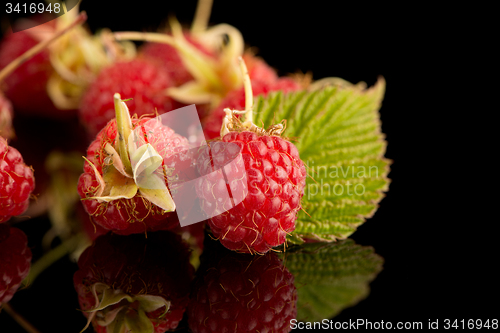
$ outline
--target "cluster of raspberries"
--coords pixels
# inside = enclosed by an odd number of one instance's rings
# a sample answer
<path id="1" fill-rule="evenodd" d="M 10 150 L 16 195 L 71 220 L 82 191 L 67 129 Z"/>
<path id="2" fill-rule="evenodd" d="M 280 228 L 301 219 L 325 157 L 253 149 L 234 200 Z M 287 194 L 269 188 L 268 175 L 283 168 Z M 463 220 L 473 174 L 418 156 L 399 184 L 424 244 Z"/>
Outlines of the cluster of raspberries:
<path id="1" fill-rule="evenodd" d="M 187 308 L 192 332 L 257 331 L 288 332 L 287 322 L 296 316 L 296 292 L 291 275 L 276 256 L 267 252 L 286 243 L 286 238 L 294 229 L 305 187 L 306 169 L 294 144 L 279 134 L 250 126 L 221 131 L 229 110 L 248 110 L 249 86 L 254 97 L 277 91 L 287 93 L 304 89 L 300 80 L 279 76 L 265 61 L 244 50 L 239 35 L 225 25 L 218 26 L 227 42 L 214 43 L 214 30 L 184 31 L 172 22 L 172 32 L 157 34 L 167 42 L 146 42 L 139 48 L 129 42 L 119 42 L 121 35 L 105 31 L 95 36 L 81 26 L 87 16 L 73 12 L 44 23 L 43 17 L 33 17 L 32 22 L 43 23 L 34 28 L 6 34 L 0 44 L 0 237 L 0 274 L 0 304 L 8 302 L 28 273 L 31 259 L 26 236 L 18 229 L 9 226 L 25 213 L 36 194 L 34 174 L 47 183 L 45 174 L 25 164 L 16 144 L 12 118 L 17 117 L 42 117 L 60 121 L 78 120 L 88 144 L 83 171 L 76 186 L 90 226 L 83 228 L 94 242 L 81 256 L 74 282 L 84 314 L 97 332 L 134 331 L 148 327 L 147 331 L 162 332 L 176 329 Z M 213 267 L 198 276 L 195 290 L 188 296 L 195 269 L 189 262 L 190 250 L 184 241 L 173 232 L 182 230 L 172 197 L 179 199 L 179 193 L 207 218 L 184 230 L 199 235 L 204 229 L 233 254 L 228 257 L 212 263 Z M 195 103 L 207 144 L 196 152 L 189 133 L 179 133 L 160 121 L 161 115 Z M 195 179 L 190 196 L 182 184 Z M 165 187 L 151 188 L 152 180 L 165 183 Z M 238 60 L 246 65 L 244 72 L 238 70 Z M 230 120 L 239 124 L 239 117 Z M 142 145 L 134 146 L 139 138 Z M 241 45 L 240 51 L 233 45 Z"/>

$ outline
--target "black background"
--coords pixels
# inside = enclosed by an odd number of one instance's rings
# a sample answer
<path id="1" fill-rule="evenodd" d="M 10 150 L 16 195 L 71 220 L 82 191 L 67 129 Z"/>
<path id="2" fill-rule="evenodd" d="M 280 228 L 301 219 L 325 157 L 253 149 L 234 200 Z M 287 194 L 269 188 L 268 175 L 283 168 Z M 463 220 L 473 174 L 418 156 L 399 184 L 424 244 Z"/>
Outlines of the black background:
<path id="1" fill-rule="evenodd" d="M 480 193 L 469 188 L 478 182 L 477 176 L 467 177 L 465 172 L 473 173 L 467 161 L 454 154 L 455 146 L 462 142 L 448 131 L 453 126 L 451 101 L 459 98 L 461 84 L 456 77 L 467 70 L 456 66 L 464 41 L 468 14 L 458 13 L 454 9 L 421 6 L 407 4 L 392 6 L 375 3 L 370 4 L 309 1 L 296 4 L 286 1 L 240 1 L 215 0 L 210 23 L 229 23 L 241 31 L 247 44 L 258 48 L 258 54 L 283 75 L 297 71 L 313 73 L 314 79 L 335 76 L 354 82 L 364 81 L 371 86 L 380 74 L 387 80 L 387 90 L 381 110 L 382 128 L 388 140 L 387 157 L 394 161 L 389 176 L 393 181 L 375 216 L 367 221 L 352 237 L 358 244 L 372 246 L 385 260 L 384 269 L 372 283 L 370 296 L 354 307 L 344 310 L 334 321 L 364 319 L 375 321 L 420 321 L 427 325 L 428 320 L 461 319 L 498 319 L 499 310 L 498 301 L 498 250 L 489 226 L 498 222 L 496 215 L 486 219 L 481 216 L 487 209 L 473 201 Z M 78 306 L 71 279 L 76 266 L 64 259 L 40 277 L 36 284 L 45 287 L 17 293 L 11 303 L 43 332 L 77 332 L 84 322 L 83 317 L 75 310 Z M 90 28 L 109 27 L 112 31 L 131 30 L 153 31 L 172 13 L 182 22 L 189 23 L 194 15 L 196 1 L 139 1 L 126 4 L 122 1 L 84 1 L 80 9 L 87 10 Z M 25 222 L 19 226 L 31 236 L 43 231 L 45 226 L 30 226 Z M 4 329 L 12 322 L 2 313 L 0 325 L 0 332 L 15 332 L 14 328 Z M 61 329 L 53 329 L 60 321 Z M 454 92 L 449 86 L 458 87 Z"/>

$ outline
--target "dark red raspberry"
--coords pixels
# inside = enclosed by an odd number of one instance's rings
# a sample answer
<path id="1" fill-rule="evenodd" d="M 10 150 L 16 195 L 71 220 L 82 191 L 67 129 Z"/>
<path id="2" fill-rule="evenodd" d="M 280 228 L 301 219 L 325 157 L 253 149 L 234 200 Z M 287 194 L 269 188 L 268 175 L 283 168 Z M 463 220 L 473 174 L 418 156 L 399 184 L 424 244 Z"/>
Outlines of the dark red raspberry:
<path id="1" fill-rule="evenodd" d="M 175 212 L 167 213 L 159 207 L 153 204 L 139 194 L 131 199 L 120 199 L 109 202 L 100 202 L 95 199 L 85 199 L 95 196 L 99 188 L 99 184 L 94 171 L 89 162 L 84 163 L 84 173 L 80 176 L 78 184 L 78 191 L 85 209 L 95 223 L 108 230 L 125 235 L 150 231 L 169 229 L 176 227 L 178 222 Z M 177 134 L 173 130 L 150 118 L 144 117 L 138 120 L 132 119 L 133 127 L 140 127 L 149 142 L 163 158 L 165 167 L 168 167 L 173 164 L 191 163 L 191 158 L 186 150 L 188 144 L 187 139 Z M 106 164 L 107 155 L 103 149 L 107 142 L 114 146 L 117 139 L 116 119 L 107 124 L 101 131 L 90 145 L 87 151 L 87 159 L 94 164 L 101 176 L 103 175 L 103 168 Z"/>
<path id="2" fill-rule="evenodd" d="M 7 221 L 13 216 L 19 215 L 25 212 L 29 205 L 29 201 L 30 195 L 34 189 L 35 183 L 32 169 L 25 164 L 21 155 L 18 150 L 8 145 L 6 140 L 0 137 L 0 223 Z"/>
<path id="3" fill-rule="evenodd" d="M 78 203 L 76 209 L 78 218 L 81 222 L 81 226 L 83 227 L 83 230 L 90 240 L 93 241 L 100 236 L 105 235 L 110 230 L 105 229 L 98 224 L 93 222 L 91 217 L 86 211 L 82 203 Z"/>
<path id="4" fill-rule="evenodd" d="M 0 224 L 0 304 L 9 302 L 21 284 L 22 280 L 28 276 L 32 255 L 30 250 L 27 245 L 27 236 L 20 230 L 9 226 L 5 224 Z"/>
<path id="5" fill-rule="evenodd" d="M 60 113 L 50 99 L 47 93 L 47 82 L 54 70 L 50 62 L 50 54 L 47 48 L 22 64 L 1 83 L 2 89 L 10 100 L 17 112 L 32 114 L 45 114 Z M 51 33 L 55 27 L 55 21 L 51 21 L 34 28 L 13 33 L 7 34 L 3 39 L 0 45 L 0 69 L 2 69 L 18 57 L 40 42 L 36 37 L 39 32 L 41 37 L 43 31 L 46 35 Z"/>
<path id="6" fill-rule="evenodd" d="M 300 159 L 297 148 L 290 142 L 278 136 L 260 135 L 249 131 L 228 133 L 221 140 L 210 144 L 211 156 L 205 152 L 201 154 L 198 161 L 198 169 L 201 175 L 207 177 L 200 177 L 197 184 L 197 190 L 203 209 L 211 218 L 208 223 L 213 233 L 225 247 L 235 251 L 251 253 L 265 253 L 273 247 L 283 244 L 286 239 L 286 235 L 294 230 L 297 213 L 301 208 L 301 199 L 304 193 L 306 170 L 304 164 Z M 236 157 L 234 146 L 226 144 L 232 143 L 240 147 L 244 167 L 239 165 L 226 169 L 226 175 L 222 175 L 221 168 Z M 220 193 L 226 192 L 228 187 L 231 191 L 231 198 L 225 197 Z M 232 202 L 239 203 L 232 208 Z M 219 171 L 214 173 L 212 168 Z"/>
<path id="7" fill-rule="evenodd" d="M 259 81 L 260 82 L 266 83 L 269 85 L 274 82 L 278 81 L 278 76 L 275 70 L 271 67 L 261 58 L 254 55 L 250 53 L 245 53 L 242 57 L 246 65 L 252 83 Z"/>
<path id="8" fill-rule="evenodd" d="M 102 320 L 105 315 L 121 307 L 120 311 L 125 317 L 140 318 L 143 311 L 154 327 L 154 332 L 159 333 L 175 329 L 182 318 L 189 301 L 189 288 L 194 273 L 194 269 L 189 262 L 189 249 L 177 234 L 160 231 L 146 235 L 135 235 L 123 236 L 108 234 L 100 237 L 88 248 L 83 252 L 78 262 L 79 269 L 74 275 L 74 285 L 78 294 L 80 306 L 85 316 L 89 317 L 91 310 L 97 307 L 96 296 L 101 302 L 103 290 L 111 290 L 116 294 L 122 294 L 128 297 L 97 312 L 91 319 L 94 329 L 98 332 L 107 332 L 106 325 Z M 141 297 L 160 297 L 171 304 L 166 315 L 164 306 L 148 311 L 141 308 Z M 93 292 L 93 286 L 98 287 L 95 295 Z M 121 317 L 118 313 L 116 318 Z"/>
<path id="9" fill-rule="evenodd" d="M 192 292 L 192 296 L 188 309 L 188 324 L 193 333 L 228 332 L 242 333 L 247 332 L 273 332 L 277 333 L 290 332 L 290 320 L 295 319 L 297 314 L 297 291 L 294 285 L 294 277 L 282 263 L 275 253 L 268 253 L 262 256 L 251 256 L 219 251 L 218 255 L 210 252 L 211 258 L 207 258 L 207 253 L 202 254 L 201 265 Z"/>
<path id="10" fill-rule="evenodd" d="M 229 92 L 221 102 L 218 107 L 213 110 L 208 117 L 205 118 L 202 124 L 206 139 L 213 139 L 219 137 L 223 118 L 225 115 L 224 109 L 229 108 L 233 110 L 242 110 L 245 106 L 245 94 L 244 89 L 242 86 L 240 89 Z M 284 93 L 295 91 L 302 89 L 301 85 L 295 81 L 289 78 L 281 78 L 274 80 L 262 80 L 259 73 L 252 78 L 252 72 L 249 70 L 254 97 L 260 95 L 265 96 L 269 93 L 275 91 L 281 91 Z M 260 69 L 257 71 L 264 71 L 266 70 Z"/>
<path id="11" fill-rule="evenodd" d="M 141 116 L 145 114 L 164 113 L 175 108 L 173 100 L 167 96 L 165 90 L 173 85 L 167 72 L 154 61 L 140 58 L 129 61 L 119 61 L 103 69 L 84 94 L 80 103 L 79 116 L 82 123 L 86 128 L 90 136 L 94 137 L 115 115 L 113 97 L 114 93 L 120 93 L 123 99 L 132 99 L 127 103 L 131 114 Z"/>

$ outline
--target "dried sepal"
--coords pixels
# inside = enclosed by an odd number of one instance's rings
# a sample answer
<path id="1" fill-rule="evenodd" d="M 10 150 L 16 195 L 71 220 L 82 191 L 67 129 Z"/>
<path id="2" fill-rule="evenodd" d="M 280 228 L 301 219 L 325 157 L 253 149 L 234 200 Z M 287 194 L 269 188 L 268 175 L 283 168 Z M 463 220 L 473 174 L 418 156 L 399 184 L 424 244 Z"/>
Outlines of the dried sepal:
<path id="1" fill-rule="evenodd" d="M 175 204 L 171 196 L 163 175 L 163 159 L 150 143 L 143 143 L 139 146 L 138 137 L 133 129 L 128 107 L 121 99 L 120 94 L 116 93 L 114 97 L 116 118 L 118 135 L 115 149 L 109 142 L 104 146 L 105 160 L 109 161 L 109 165 L 104 165 L 102 177 L 93 163 L 86 159 L 93 169 L 100 186 L 94 195 L 85 199 L 95 199 L 101 202 L 109 202 L 121 199 L 131 199 L 139 194 L 146 199 L 166 212 L 175 211 Z"/>
<path id="2" fill-rule="evenodd" d="M 162 297 L 153 295 L 130 295 L 120 290 L 116 290 L 103 283 L 99 282 L 94 284 L 90 288 L 95 300 L 95 307 L 90 310 L 83 311 L 89 313 L 86 325 L 80 333 L 85 331 L 93 320 L 100 326 L 106 327 L 108 332 L 121 332 L 127 328 L 133 332 L 144 333 L 149 333 L 154 331 L 151 321 L 146 315 L 146 313 L 155 311 L 165 306 L 164 314 L 168 312 L 171 303 Z M 137 307 L 129 305 L 136 302 L 139 303 Z"/>

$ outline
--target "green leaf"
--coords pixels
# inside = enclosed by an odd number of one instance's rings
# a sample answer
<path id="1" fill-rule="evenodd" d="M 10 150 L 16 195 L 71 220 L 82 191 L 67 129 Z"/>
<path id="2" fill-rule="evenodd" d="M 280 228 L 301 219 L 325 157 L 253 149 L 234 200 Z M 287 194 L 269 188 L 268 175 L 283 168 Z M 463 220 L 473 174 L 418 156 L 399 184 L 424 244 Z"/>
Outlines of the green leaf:
<path id="1" fill-rule="evenodd" d="M 382 131 L 378 113 L 385 90 L 385 82 L 381 77 L 374 86 L 366 90 L 363 85 L 345 85 L 324 87 L 318 90 L 297 92 L 284 95 L 280 92 L 269 94 L 266 98 L 260 97 L 255 102 L 254 123 L 266 128 L 287 118 L 287 128 L 283 135 L 294 142 L 308 171 L 304 196 L 301 203 L 303 210 L 299 212 L 295 231 L 287 238 L 292 244 L 300 243 L 305 238 L 310 238 L 330 241 L 345 238 L 352 234 L 365 220 L 373 215 L 388 188 L 389 181 L 388 176 L 390 161 L 384 158 L 386 143 Z"/>
<path id="2" fill-rule="evenodd" d="M 297 306 L 298 310 L 297 319 L 301 321 L 320 321 L 326 318 L 331 318 L 346 308 L 354 305 L 369 295 L 369 284 L 382 269 L 383 259 L 374 252 L 373 248 L 357 245 L 350 239 L 333 243 L 312 243 L 304 244 L 299 247 L 292 247 L 284 256 L 285 265 L 294 276 L 298 295 Z"/>

